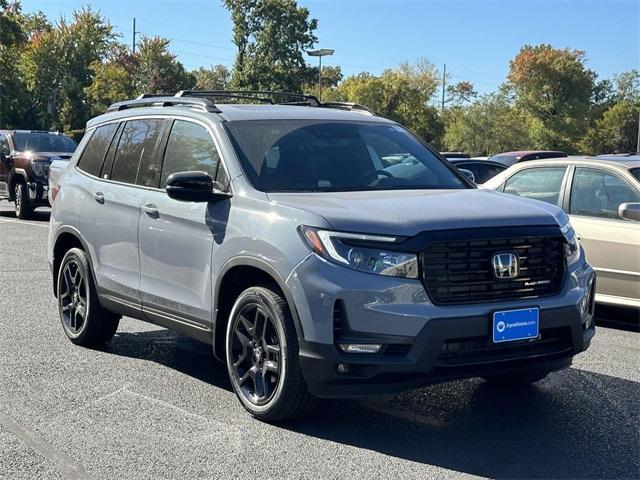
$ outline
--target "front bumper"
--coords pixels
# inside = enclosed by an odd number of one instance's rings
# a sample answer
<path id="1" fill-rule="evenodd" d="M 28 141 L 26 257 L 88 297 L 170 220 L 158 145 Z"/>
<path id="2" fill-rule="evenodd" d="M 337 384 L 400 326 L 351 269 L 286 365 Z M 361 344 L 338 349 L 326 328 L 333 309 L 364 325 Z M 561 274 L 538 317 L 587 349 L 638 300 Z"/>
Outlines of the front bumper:
<path id="1" fill-rule="evenodd" d="M 311 393 L 320 397 L 352 397 L 391 393 L 449 380 L 523 371 L 553 371 L 570 366 L 574 355 L 587 349 L 595 332 L 593 323 L 594 271 L 582 258 L 568 273 L 564 288 L 557 296 L 528 300 L 504 301 L 480 305 L 436 306 L 429 301 L 420 282 L 355 272 L 331 264 L 313 255 L 298 266 L 287 282 L 293 294 L 304 338 L 300 338 L 300 359 L 302 372 Z M 490 340 L 492 311 L 533 306 L 540 308 L 538 339 L 494 345 Z M 385 345 L 382 352 L 377 354 L 344 353 L 337 348 L 333 340 L 336 335 L 355 343 L 377 343 Z M 344 310 L 345 324 L 335 333 L 336 301 Z M 583 301 L 588 294 L 590 299 L 586 310 Z"/>
<path id="2" fill-rule="evenodd" d="M 31 203 L 36 204 L 49 205 L 48 194 L 49 189 L 48 185 L 40 182 L 27 182 L 27 188 L 29 199 Z"/>

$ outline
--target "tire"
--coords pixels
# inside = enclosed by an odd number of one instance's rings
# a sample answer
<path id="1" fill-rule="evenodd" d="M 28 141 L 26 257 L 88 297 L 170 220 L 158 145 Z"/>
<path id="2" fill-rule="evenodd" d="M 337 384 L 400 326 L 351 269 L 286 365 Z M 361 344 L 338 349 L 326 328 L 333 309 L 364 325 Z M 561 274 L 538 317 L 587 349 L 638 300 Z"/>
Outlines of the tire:
<path id="1" fill-rule="evenodd" d="M 316 403 L 316 398 L 309 393 L 301 372 L 299 360 L 299 346 L 296 331 L 289 307 L 275 286 L 258 286 L 249 288 L 239 295 L 231 311 L 226 334 L 226 361 L 229 375 L 234 391 L 244 408 L 254 417 L 263 421 L 274 422 L 303 417 L 312 411 Z"/>
<path id="2" fill-rule="evenodd" d="M 30 219 L 33 213 L 33 208 L 29 199 L 27 189 L 23 182 L 18 181 L 14 187 L 14 193 L 15 213 L 18 219 Z"/>
<path id="3" fill-rule="evenodd" d="M 525 386 L 539 381 L 545 378 L 550 373 L 544 371 L 542 372 L 526 372 L 506 374 L 483 377 L 488 384 L 503 387 L 516 386 Z"/>
<path id="4" fill-rule="evenodd" d="M 64 332 L 74 344 L 87 347 L 96 347 L 102 345 L 111 339 L 115 334 L 121 317 L 106 310 L 100 305 L 87 255 L 84 251 L 78 248 L 72 248 L 66 252 L 61 263 L 58 274 L 57 287 L 58 309 Z"/>

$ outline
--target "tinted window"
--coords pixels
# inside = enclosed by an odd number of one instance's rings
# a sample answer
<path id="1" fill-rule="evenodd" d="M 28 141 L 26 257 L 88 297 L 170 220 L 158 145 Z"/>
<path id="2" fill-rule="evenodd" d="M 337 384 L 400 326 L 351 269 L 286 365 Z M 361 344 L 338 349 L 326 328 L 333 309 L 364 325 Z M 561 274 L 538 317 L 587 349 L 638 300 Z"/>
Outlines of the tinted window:
<path id="1" fill-rule="evenodd" d="M 176 120 L 173 125 L 169 136 L 165 152 L 160 185 L 165 187 L 167 178 L 173 173 L 183 171 L 204 171 L 226 188 L 228 184 L 224 170 L 220 163 L 220 158 L 214 142 L 206 128 L 196 123 L 180 120 Z"/>
<path id="2" fill-rule="evenodd" d="M 632 202 L 640 202 L 640 194 L 632 189 L 623 179 L 616 175 L 602 170 L 585 168 L 576 168 L 571 190 L 570 213 L 580 215 L 609 218 L 618 218 L 618 208 L 621 203 Z"/>
<path id="3" fill-rule="evenodd" d="M 117 128 L 117 124 L 109 124 L 104 126 L 96 128 L 93 132 L 79 160 L 78 167 L 82 170 L 95 176 L 99 176 L 107 150 L 110 144 L 114 134 Z"/>
<path id="4" fill-rule="evenodd" d="M 239 121 L 226 124 L 243 167 L 253 185 L 261 191 L 337 191 L 465 188 L 465 183 L 446 165 L 412 135 L 397 125 L 368 122 L 337 122 L 306 120 L 271 120 L 267 121 Z"/>
<path id="5" fill-rule="evenodd" d="M 111 180 L 135 184 L 139 169 L 144 170 L 140 176 L 142 184 L 153 183 L 159 172 L 154 160 L 157 144 L 160 139 L 164 122 L 160 119 L 129 120 L 125 125 L 121 135 L 115 156 Z"/>
<path id="6" fill-rule="evenodd" d="M 538 168 L 522 170 L 511 177 L 506 181 L 504 192 L 515 194 L 525 197 L 534 199 L 557 205 L 566 168 L 564 167 L 546 167 L 542 168 Z"/>
<path id="7" fill-rule="evenodd" d="M 5 154 L 6 156 L 10 155 L 10 148 L 9 146 L 7 137 L 4 135 L 0 135 L 0 152 Z"/>
<path id="8" fill-rule="evenodd" d="M 488 179 L 493 177 L 505 170 L 505 168 L 506 167 L 497 165 L 488 164 L 484 166 L 487 170 Z"/>
<path id="9" fill-rule="evenodd" d="M 630 170 L 630 172 L 636 179 L 640 180 L 640 168 L 634 168 Z"/>
<path id="10" fill-rule="evenodd" d="M 17 133 L 12 136 L 16 151 L 48 152 L 69 153 L 73 153 L 77 145 L 75 141 L 69 137 L 61 135 L 46 133 Z"/>
<path id="11" fill-rule="evenodd" d="M 485 166 L 479 162 L 458 162 L 453 164 L 460 169 L 465 169 L 472 172 L 474 176 L 476 183 L 483 183 L 489 178 Z"/>

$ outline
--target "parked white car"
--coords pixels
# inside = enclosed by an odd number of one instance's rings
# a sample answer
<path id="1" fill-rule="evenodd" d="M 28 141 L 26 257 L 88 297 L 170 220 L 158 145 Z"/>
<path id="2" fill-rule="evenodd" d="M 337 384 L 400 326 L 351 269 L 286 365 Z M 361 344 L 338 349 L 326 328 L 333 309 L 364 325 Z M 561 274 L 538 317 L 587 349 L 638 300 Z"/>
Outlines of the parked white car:
<path id="1" fill-rule="evenodd" d="M 49 167 L 48 178 L 48 182 L 49 186 L 48 191 L 48 196 L 49 204 L 53 206 L 52 192 L 53 188 L 58 182 L 64 171 L 67 167 L 69 163 L 69 159 L 59 158 L 54 158 Z"/>

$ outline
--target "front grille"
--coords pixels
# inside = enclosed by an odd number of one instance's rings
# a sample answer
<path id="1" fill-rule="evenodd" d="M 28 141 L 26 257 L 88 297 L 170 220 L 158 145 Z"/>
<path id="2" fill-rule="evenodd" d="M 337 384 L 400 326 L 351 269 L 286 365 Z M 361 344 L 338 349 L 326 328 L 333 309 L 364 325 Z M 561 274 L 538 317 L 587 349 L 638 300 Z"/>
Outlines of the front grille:
<path id="1" fill-rule="evenodd" d="M 498 300 L 537 298 L 558 293 L 562 285 L 565 268 L 564 241 L 561 236 L 529 236 L 517 238 L 495 238 L 463 241 L 459 240 L 431 243 L 421 254 L 421 271 L 422 279 L 428 294 L 435 304 L 460 304 Z M 492 260 L 494 254 L 503 252 L 514 253 L 519 257 L 519 273 L 514 279 L 497 279 L 494 275 Z"/>
<path id="2" fill-rule="evenodd" d="M 566 353 L 572 349 L 572 342 L 570 329 L 564 327 L 549 329 L 542 329 L 538 338 L 534 340 L 525 340 L 495 344 L 489 337 L 478 337 L 451 339 L 443 343 L 435 363 L 440 367 L 450 367 L 479 364 L 539 356 L 562 354 Z"/>

